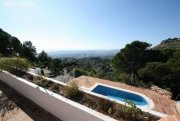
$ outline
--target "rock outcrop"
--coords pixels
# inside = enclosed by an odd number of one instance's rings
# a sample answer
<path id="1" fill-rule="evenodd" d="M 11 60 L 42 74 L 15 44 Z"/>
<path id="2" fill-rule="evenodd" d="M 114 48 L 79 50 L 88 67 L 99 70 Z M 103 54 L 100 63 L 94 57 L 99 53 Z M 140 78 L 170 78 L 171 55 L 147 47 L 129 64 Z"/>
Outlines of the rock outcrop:
<path id="1" fill-rule="evenodd" d="M 172 97 L 172 93 L 171 92 L 166 90 L 154 85 L 151 86 L 151 90 L 152 90 L 165 97 L 170 98 Z"/>

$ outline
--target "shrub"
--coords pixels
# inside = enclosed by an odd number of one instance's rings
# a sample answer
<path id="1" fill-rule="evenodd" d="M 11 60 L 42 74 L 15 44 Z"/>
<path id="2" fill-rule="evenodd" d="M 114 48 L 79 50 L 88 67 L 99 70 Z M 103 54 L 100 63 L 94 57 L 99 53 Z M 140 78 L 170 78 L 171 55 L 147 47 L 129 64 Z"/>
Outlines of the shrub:
<path id="1" fill-rule="evenodd" d="M 129 74 L 123 73 L 119 75 L 119 79 L 121 82 L 130 83 L 131 81 L 131 75 Z"/>
<path id="2" fill-rule="evenodd" d="M 90 75 L 87 73 L 89 72 L 82 69 L 74 69 L 74 76 L 77 77 L 84 75 Z"/>
<path id="3" fill-rule="evenodd" d="M 15 71 L 19 70 L 26 71 L 30 66 L 30 64 L 26 59 L 22 58 L 14 57 L 10 58 L 2 57 L 4 58 L 0 58 L 0 69 L 12 72 Z"/>
<path id="4" fill-rule="evenodd" d="M 117 79 L 118 81 L 126 83 L 126 84 L 135 86 L 140 87 L 150 87 L 151 83 L 150 85 L 150 81 L 149 83 L 145 83 L 142 81 L 138 80 L 138 79 L 137 75 L 133 75 L 133 79 L 131 82 L 131 75 L 126 73 L 122 73 L 120 74 L 119 74 Z"/>
<path id="5" fill-rule="evenodd" d="M 71 99 L 75 97 L 73 96 L 76 96 L 77 95 L 79 91 L 79 87 L 77 82 L 73 81 L 72 81 L 66 86 L 64 92 L 65 90 L 65 96 Z"/>
<path id="6" fill-rule="evenodd" d="M 145 81 L 147 82 L 149 81 L 153 81 L 153 83 L 159 86 L 164 87 L 165 85 L 165 87 L 167 86 L 168 87 L 170 81 L 167 81 L 171 79 L 171 75 L 172 71 L 171 67 L 167 63 L 157 62 L 150 62 L 148 63 L 147 63 L 145 67 L 141 68 L 138 72 L 140 77 Z"/>
<path id="7" fill-rule="evenodd" d="M 127 112 L 132 111 L 137 109 L 136 105 L 132 102 L 134 101 L 128 100 L 126 98 L 125 102 L 124 111 Z"/>
<path id="8" fill-rule="evenodd" d="M 129 118 L 129 120 L 134 120 L 132 121 L 141 120 L 145 117 L 148 116 L 148 113 L 147 113 L 143 115 L 143 112 L 139 109 L 137 108 L 134 102 L 129 100 L 125 100 L 124 113 L 128 114 L 129 116 L 125 118 Z"/>

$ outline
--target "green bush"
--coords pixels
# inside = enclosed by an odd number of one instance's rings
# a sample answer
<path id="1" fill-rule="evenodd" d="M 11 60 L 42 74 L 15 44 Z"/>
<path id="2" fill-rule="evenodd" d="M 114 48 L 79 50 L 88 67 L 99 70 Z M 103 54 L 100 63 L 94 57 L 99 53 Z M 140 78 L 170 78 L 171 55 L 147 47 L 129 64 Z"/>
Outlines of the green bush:
<path id="1" fill-rule="evenodd" d="M 84 75 L 89 75 L 88 71 L 86 71 L 82 69 L 74 69 L 74 76 L 77 77 Z"/>
<path id="2" fill-rule="evenodd" d="M 119 75 L 119 80 L 122 82 L 129 83 L 131 80 L 131 75 L 129 74 L 123 73 Z"/>
<path id="3" fill-rule="evenodd" d="M 130 100 L 125 99 L 127 100 L 125 100 L 124 112 L 130 112 L 137 109 L 137 108 L 134 102 Z"/>
<path id="4" fill-rule="evenodd" d="M 146 82 L 152 81 L 155 84 L 162 87 L 166 85 L 167 87 L 169 84 L 169 80 L 171 80 L 171 76 L 172 70 L 169 64 L 160 62 L 151 62 L 147 63 L 145 67 L 141 68 L 138 72 L 140 77 L 141 78 Z"/>
<path id="5" fill-rule="evenodd" d="M 0 58 L 0 69 L 12 72 L 15 71 L 19 70 L 26 71 L 30 66 L 30 64 L 26 59 L 22 58 L 14 57 L 9 58 L 3 57 L 4 58 Z"/>
<path id="6" fill-rule="evenodd" d="M 64 93 L 65 91 L 65 96 L 71 99 L 77 95 L 79 91 L 79 87 L 77 82 L 73 81 L 71 81 L 65 88 Z"/>

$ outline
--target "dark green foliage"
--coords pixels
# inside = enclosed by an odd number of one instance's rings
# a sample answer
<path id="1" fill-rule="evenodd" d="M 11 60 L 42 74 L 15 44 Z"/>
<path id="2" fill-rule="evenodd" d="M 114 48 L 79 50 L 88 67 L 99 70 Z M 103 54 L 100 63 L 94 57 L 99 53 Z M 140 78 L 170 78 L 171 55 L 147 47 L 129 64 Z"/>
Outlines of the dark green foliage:
<path id="1" fill-rule="evenodd" d="M 162 88 L 170 88 L 173 93 L 174 100 L 176 96 L 180 94 L 180 75 L 180 49 L 175 49 L 173 46 L 171 49 L 171 44 L 175 42 L 176 44 L 180 42 L 180 39 L 176 38 L 175 39 L 164 41 L 160 44 L 168 44 L 168 47 L 161 47 L 161 49 L 149 49 L 150 45 L 150 44 L 145 43 L 137 41 L 133 42 L 130 44 L 126 45 L 126 47 L 122 49 L 121 50 L 113 59 L 112 62 L 113 67 L 116 69 L 115 79 L 118 81 L 125 82 L 125 83 L 137 86 L 149 87 L 152 83 Z M 137 81 L 139 80 L 144 80 L 142 81 Z M 132 73 L 133 71 L 133 75 L 132 77 Z M 132 82 L 132 78 L 133 76 L 133 80 Z"/>
<path id="2" fill-rule="evenodd" d="M 180 63 L 180 55 L 177 59 L 173 58 L 168 61 L 168 63 L 156 62 L 147 63 L 146 66 L 138 71 L 139 73 L 140 78 L 142 78 L 147 84 L 147 82 L 151 82 L 156 85 L 162 88 L 170 88 L 170 89 L 173 94 L 173 98 L 176 99 L 176 98 L 180 93 L 180 80 L 179 82 L 180 76 L 180 69 L 179 71 Z M 176 51 L 175 54 L 176 56 Z M 178 59 L 179 57 L 179 61 Z"/>
<path id="3" fill-rule="evenodd" d="M 172 79 L 170 87 L 171 87 L 171 91 L 173 92 L 173 98 L 177 100 L 180 100 L 180 96 L 177 95 L 180 95 L 180 49 L 179 49 L 175 51 L 173 55 L 173 58 L 169 59 L 168 64 L 171 66 L 172 70 Z"/>
<path id="4" fill-rule="evenodd" d="M 168 57 L 172 56 L 173 51 L 171 50 L 161 50 L 163 51 L 158 50 L 154 50 L 150 49 L 151 50 L 146 50 L 146 55 L 141 58 L 145 58 L 147 61 L 148 62 L 165 62 L 170 58 Z"/>
<path id="5" fill-rule="evenodd" d="M 45 51 L 42 51 L 42 52 L 38 54 L 37 61 L 38 59 L 38 65 L 42 68 L 44 68 L 48 66 L 51 60 L 51 59 Z"/>
<path id="6" fill-rule="evenodd" d="M 77 77 L 84 75 L 88 76 L 86 75 L 88 75 L 88 71 L 86 71 L 82 69 L 76 69 L 75 67 L 74 72 L 74 76 Z"/>
<path id="7" fill-rule="evenodd" d="M 119 79 L 121 82 L 130 83 L 131 79 L 131 75 L 126 73 L 123 73 L 119 74 Z"/>
<path id="8" fill-rule="evenodd" d="M 147 81 L 151 81 L 155 84 L 157 85 L 161 85 L 166 82 L 168 82 L 166 81 L 171 79 L 172 68 L 171 70 L 171 68 L 168 64 L 160 62 L 150 62 L 146 64 L 146 66 L 138 71 L 139 75 L 143 80 Z"/>
<path id="9" fill-rule="evenodd" d="M 173 57 L 168 60 L 168 62 L 172 67 L 174 72 L 180 72 L 180 49 L 178 49 L 173 53 Z"/>
<path id="10" fill-rule="evenodd" d="M 58 73 L 64 68 L 60 66 L 62 66 L 61 63 L 61 59 L 55 59 L 57 58 L 53 59 L 49 62 L 49 66 L 48 66 L 52 72 L 56 75 L 60 74 Z"/>
<path id="11" fill-rule="evenodd" d="M 59 75 L 64 73 L 64 70 L 63 69 L 67 70 L 67 72 L 68 72 L 72 71 L 73 67 L 77 65 L 76 59 L 68 58 L 61 59 L 59 58 L 52 58 L 54 59 L 49 59 L 48 64 L 46 65 L 52 72 L 53 73 L 56 75 Z"/>
<path id="12" fill-rule="evenodd" d="M 46 52 L 44 51 L 42 51 L 42 52 L 38 54 L 38 61 L 43 62 L 47 61 L 49 58 Z"/>
<path id="13" fill-rule="evenodd" d="M 1 29 L 0 30 L 0 53 L 4 56 L 13 56 L 11 55 L 16 56 L 18 53 L 18 55 L 22 53 L 21 52 L 22 47 L 21 43 L 18 38 L 12 36 L 7 33 Z"/>
<path id="14" fill-rule="evenodd" d="M 15 37 L 12 36 L 1 29 L 0 30 L 0 55 L 7 57 L 8 56 L 16 56 L 23 57 L 29 60 L 30 61 L 34 62 L 36 59 L 36 50 L 35 46 L 32 45 L 31 41 L 27 41 L 22 44 L 21 43 L 19 39 Z"/>
<path id="15" fill-rule="evenodd" d="M 127 44 L 125 48 L 121 49 L 119 53 L 113 58 L 112 63 L 114 67 L 116 70 L 125 72 L 130 73 L 137 73 L 137 70 L 142 67 L 144 66 L 147 61 L 147 59 L 142 57 L 146 57 L 147 53 L 146 54 L 148 47 L 149 49 L 151 45 L 149 43 L 137 41 L 132 42 L 131 44 Z"/>
<path id="16" fill-rule="evenodd" d="M 15 37 L 10 36 L 12 37 L 9 38 L 10 44 L 11 48 L 10 46 L 11 50 L 11 55 L 21 55 L 22 51 L 22 45 L 19 39 Z"/>
<path id="17" fill-rule="evenodd" d="M 25 41 L 22 46 L 22 51 L 21 56 L 24 57 L 33 62 L 36 61 L 36 53 L 37 55 L 36 50 L 35 45 L 34 47 L 31 41 Z"/>
<path id="18" fill-rule="evenodd" d="M 9 55 L 9 51 L 10 41 L 9 42 L 10 35 L 1 29 L 0 30 L 0 53 L 3 55 Z"/>
<path id="19" fill-rule="evenodd" d="M 112 77 L 111 75 L 113 71 L 111 65 L 110 65 L 111 60 L 107 58 L 93 57 L 89 57 L 91 58 L 83 58 L 77 59 L 77 65 L 74 67 L 78 68 L 88 71 L 90 76 L 98 77 L 99 78 L 103 78 L 107 79 Z"/>

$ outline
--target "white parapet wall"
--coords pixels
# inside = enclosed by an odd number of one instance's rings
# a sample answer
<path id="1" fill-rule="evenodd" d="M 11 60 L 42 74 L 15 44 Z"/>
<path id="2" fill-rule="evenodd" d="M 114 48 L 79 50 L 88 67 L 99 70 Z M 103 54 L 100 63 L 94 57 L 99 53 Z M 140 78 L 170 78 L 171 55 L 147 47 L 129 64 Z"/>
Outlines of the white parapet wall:
<path id="1" fill-rule="evenodd" d="M 0 80 L 7 84 L 29 99 L 46 110 L 60 119 L 64 121 L 116 121 L 116 120 L 98 112 L 84 106 L 80 104 L 70 100 L 64 97 L 54 93 L 48 90 L 38 86 L 26 80 L 13 75 L 5 71 L 1 71 L 3 72 L 0 72 Z"/>

